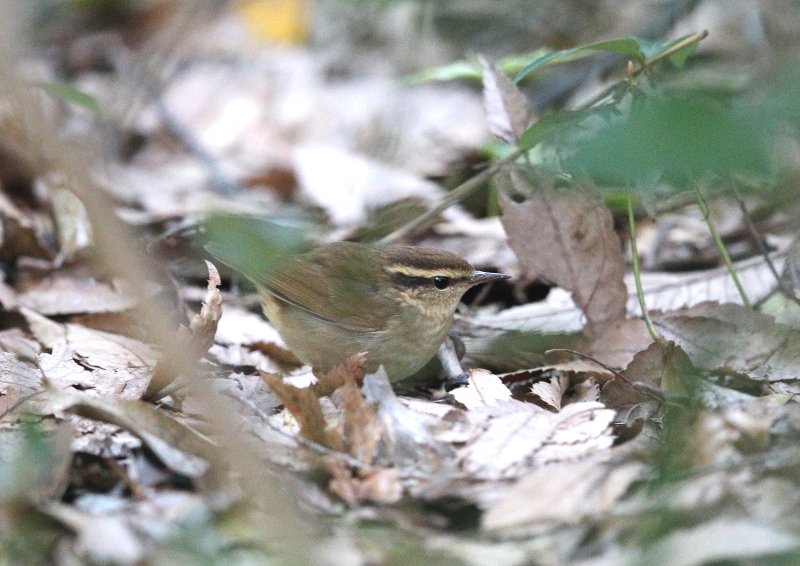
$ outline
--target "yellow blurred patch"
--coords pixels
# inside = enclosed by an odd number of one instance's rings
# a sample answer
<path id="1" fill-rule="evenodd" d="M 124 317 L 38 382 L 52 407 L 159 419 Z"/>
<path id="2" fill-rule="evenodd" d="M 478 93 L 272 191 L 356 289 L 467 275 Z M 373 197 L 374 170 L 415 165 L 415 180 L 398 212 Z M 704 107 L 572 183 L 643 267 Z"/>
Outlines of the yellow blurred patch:
<path id="1" fill-rule="evenodd" d="M 309 0 L 247 0 L 242 3 L 239 12 L 250 32 L 260 40 L 277 43 L 297 44 L 302 43 L 308 38 L 309 30 Z"/>

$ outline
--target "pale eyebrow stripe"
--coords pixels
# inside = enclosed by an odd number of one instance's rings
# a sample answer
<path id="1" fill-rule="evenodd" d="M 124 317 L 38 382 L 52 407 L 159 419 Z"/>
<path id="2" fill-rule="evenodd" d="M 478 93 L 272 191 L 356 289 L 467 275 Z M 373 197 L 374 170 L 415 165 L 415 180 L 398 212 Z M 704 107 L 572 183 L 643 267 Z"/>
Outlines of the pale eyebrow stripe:
<path id="1" fill-rule="evenodd" d="M 429 278 L 435 276 L 444 276 L 449 277 L 452 279 L 465 278 L 465 273 L 461 271 L 456 271 L 449 269 L 425 268 L 417 268 L 409 266 L 397 266 L 388 266 L 384 269 L 391 274 L 398 274 L 412 277 Z"/>

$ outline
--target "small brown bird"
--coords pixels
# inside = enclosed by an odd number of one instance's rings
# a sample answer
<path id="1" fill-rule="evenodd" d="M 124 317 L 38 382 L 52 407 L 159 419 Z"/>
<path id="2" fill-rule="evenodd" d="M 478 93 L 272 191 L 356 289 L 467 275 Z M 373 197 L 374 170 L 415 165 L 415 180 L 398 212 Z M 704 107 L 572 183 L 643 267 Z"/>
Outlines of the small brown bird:
<path id="1" fill-rule="evenodd" d="M 355 353 L 368 352 L 367 371 L 374 371 L 382 365 L 392 381 L 399 381 L 415 373 L 434 356 L 447 335 L 456 308 L 463 295 L 471 286 L 509 278 L 503 274 L 477 271 L 464 259 L 450 252 L 431 248 L 404 246 L 380 247 L 362 243 L 340 242 L 322 246 L 306 253 L 288 257 L 267 269 L 250 266 L 231 265 L 254 282 L 260 293 L 265 314 L 300 360 L 311 365 L 315 372 L 326 372 Z M 221 261 L 231 264 L 230 258 L 220 257 Z"/>

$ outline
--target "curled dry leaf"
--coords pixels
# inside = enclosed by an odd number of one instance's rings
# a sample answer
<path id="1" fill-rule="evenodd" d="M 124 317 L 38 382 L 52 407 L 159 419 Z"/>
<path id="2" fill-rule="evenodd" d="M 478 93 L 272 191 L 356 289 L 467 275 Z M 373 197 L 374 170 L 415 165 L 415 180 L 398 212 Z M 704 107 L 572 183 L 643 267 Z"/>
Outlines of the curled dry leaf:
<path id="1" fill-rule="evenodd" d="M 479 59 L 483 70 L 482 77 L 484 106 L 487 124 L 491 133 L 503 141 L 510 143 L 515 143 L 530 124 L 532 111 L 528 102 L 524 95 L 510 79 L 493 64 L 483 57 Z"/>
<path id="2" fill-rule="evenodd" d="M 348 453 L 365 464 L 371 464 L 375 457 L 378 445 L 383 433 L 383 428 L 374 410 L 365 400 L 353 376 L 348 376 L 345 384 L 339 391 L 341 395 L 341 406 L 343 413 L 343 435 Z"/>
<path id="3" fill-rule="evenodd" d="M 468 409 L 481 406 L 490 405 L 495 405 L 499 402 L 511 399 L 511 393 L 507 387 L 501 382 L 500 378 L 488 371 L 483 369 L 475 369 L 470 371 L 469 378 L 467 386 L 456 389 L 451 393 L 454 398 Z"/>
<path id="4" fill-rule="evenodd" d="M 343 452 L 344 444 L 340 435 L 336 430 L 328 427 L 319 399 L 311 389 L 307 387 L 301 388 L 285 383 L 279 378 L 262 373 L 262 378 L 270 388 L 280 399 L 286 408 L 297 421 L 300 427 L 300 434 L 309 440 L 326 447 Z"/>
<path id="5" fill-rule="evenodd" d="M 211 262 L 205 261 L 209 275 L 206 296 L 200 311 L 191 320 L 188 328 L 184 327 L 180 328 L 172 348 L 163 354 L 155 368 L 152 379 L 145 393 L 145 397 L 151 399 L 156 398 L 166 385 L 172 382 L 180 375 L 190 371 L 206 354 L 213 343 L 217 325 L 222 315 L 222 298 L 218 288 L 220 284 L 220 277 L 217 269 Z"/>
<path id="6" fill-rule="evenodd" d="M 594 333 L 588 351 L 598 361 L 614 368 L 624 368 L 629 364 L 637 353 L 647 348 L 653 341 L 647 330 L 646 326 L 641 318 L 629 318 L 624 320 L 620 320 L 604 325 Z"/>
<path id="7" fill-rule="evenodd" d="M 371 405 L 366 402 L 357 384 L 363 376 L 363 365 L 366 359 L 363 354 L 355 354 L 340 364 L 313 387 L 299 387 L 286 383 L 282 379 L 262 373 L 262 378 L 281 401 L 297 422 L 300 428 L 300 434 L 309 440 L 337 451 L 345 452 L 364 464 L 371 464 L 375 457 L 378 445 L 383 433 L 383 427 Z M 340 418 L 327 418 L 320 401 L 320 397 L 325 397 L 332 395 L 341 412 Z"/>
<path id="8" fill-rule="evenodd" d="M 545 403 L 557 411 L 561 410 L 562 399 L 570 383 L 569 377 L 565 373 L 560 373 L 548 381 L 541 381 L 534 383 L 531 387 L 531 393 L 539 398 Z"/>
<path id="9" fill-rule="evenodd" d="M 513 168 L 502 172 L 496 178 L 500 190 L 498 196 L 503 212 L 502 220 L 510 245 L 527 271 L 527 280 L 544 279 L 568 290 L 591 324 L 614 321 L 625 317 L 628 294 L 623 280 L 624 266 L 620 242 L 614 231 L 611 214 L 597 193 L 575 185 L 563 188 L 555 188 L 550 181 L 534 179 L 529 171 Z M 515 200 L 524 196 L 522 203 Z"/>
<path id="10" fill-rule="evenodd" d="M 613 372 L 593 360 L 587 359 L 576 359 L 520 371 L 508 373 L 501 376 L 504 382 L 509 385 L 516 398 L 523 400 L 529 400 L 529 394 L 541 400 L 540 405 L 558 410 L 564 405 L 572 402 L 591 401 L 598 401 L 598 383 L 604 383 L 614 376 Z M 527 391 L 522 389 L 532 383 L 534 384 Z M 564 396 L 569 390 L 569 396 Z"/>

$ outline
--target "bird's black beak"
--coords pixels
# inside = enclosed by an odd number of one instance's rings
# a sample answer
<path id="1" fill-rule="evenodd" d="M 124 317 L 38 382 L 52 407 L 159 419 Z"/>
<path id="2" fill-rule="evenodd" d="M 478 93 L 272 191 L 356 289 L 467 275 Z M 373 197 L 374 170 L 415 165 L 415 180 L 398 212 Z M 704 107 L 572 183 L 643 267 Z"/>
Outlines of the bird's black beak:
<path id="1" fill-rule="evenodd" d="M 509 279 L 512 276 L 505 274 L 488 272 L 478 271 L 477 270 L 473 272 L 469 282 L 472 286 L 485 283 L 496 281 Z"/>

